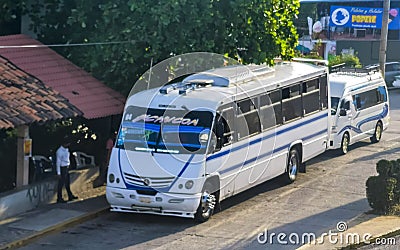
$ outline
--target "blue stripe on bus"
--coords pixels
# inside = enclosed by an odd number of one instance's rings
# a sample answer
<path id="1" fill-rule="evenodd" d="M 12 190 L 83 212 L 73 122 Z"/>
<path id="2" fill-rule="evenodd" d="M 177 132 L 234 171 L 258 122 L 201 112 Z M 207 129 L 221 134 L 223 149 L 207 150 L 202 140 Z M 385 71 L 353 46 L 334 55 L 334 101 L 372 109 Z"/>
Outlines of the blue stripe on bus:
<path id="1" fill-rule="evenodd" d="M 208 157 L 207 157 L 206 161 L 212 160 L 223 156 L 228 154 L 232 152 L 234 152 L 247 147 L 250 145 L 253 145 L 262 141 L 265 140 L 269 139 L 275 136 L 280 135 L 297 128 L 326 117 L 328 116 L 328 113 L 326 113 L 319 116 L 318 116 L 306 121 L 304 121 L 295 125 L 293 125 L 289 127 L 276 132 L 275 134 L 273 133 L 270 134 L 259 138 L 249 142 L 248 144 L 244 144 L 227 150 L 222 152 L 217 153 Z"/>
<path id="2" fill-rule="evenodd" d="M 356 133 L 363 133 L 362 129 L 361 131 L 361 126 L 368 122 L 374 121 L 375 120 L 379 120 L 384 118 L 388 115 L 389 111 L 389 108 L 387 104 L 384 104 L 382 112 L 379 114 L 365 119 L 356 124 L 356 127 L 350 125 L 346 126 L 340 130 L 337 134 L 341 134 L 343 132 L 347 130 L 352 130 Z M 358 112 L 357 117 L 360 113 L 362 112 Z"/>
<path id="3" fill-rule="evenodd" d="M 311 135 L 307 136 L 301 139 L 304 141 L 311 139 L 314 137 L 315 137 L 322 134 L 327 133 L 327 129 L 323 129 L 325 130 L 322 130 L 318 132 Z"/>
<path id="4" fill-rule="evenodd" d="M 246 165 L 254 162 L 263 158 L 267 157 L 285 150 L 288 150 L 290 146 L 290 144 L 287 144 L 285 145 L 268 152 L 258 156 L 245 161 L 245 162 L 237 164 L 224 170 L 220 171 L 220 174 L 223 174 L 228 172 Z M 312 138 L 325 133 L 327 132 L 327 129 L 325 129 L 318 132 L 303 138 L 301 139 L 304 140 L 304 141 Z"/>
<path id="5" fill-rule="evenodd" d="M 185 170 L 186 170 L 193 158 L 194 158 L 195 154 L 192 154 L 188 160 L 185 164 L 184 166 L 178 175 L 175 179 L 170 185 L 171 189 L 173 186 L 176 182 L 182 175 Z"/>

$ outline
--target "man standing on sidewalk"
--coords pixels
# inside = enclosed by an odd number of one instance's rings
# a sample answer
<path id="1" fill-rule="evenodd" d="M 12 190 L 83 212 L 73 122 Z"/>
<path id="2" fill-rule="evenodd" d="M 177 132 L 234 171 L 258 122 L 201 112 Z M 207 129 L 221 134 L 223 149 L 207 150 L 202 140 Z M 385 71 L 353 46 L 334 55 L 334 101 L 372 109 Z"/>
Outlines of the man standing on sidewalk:
<path id="1" fill-rule="evenodd" d="M 70 188 L 70 178 L 69 174 L 70 158 L 70 153 L 68 147 L 70 146 L 70 142 L 68 137 L 64 137 L 62 144 L 58 149 L 56 153 L 56 166 L 58 178 L 59 178 L 58 185 L 57 202 L 59 203 L 63 203 L 67 202 L 62 198 L 62 189 L 64 185 L 68 194 L 69 201 L 71 201 L 78 198 L 79 197 L 74 196 L 71 191 Z"/>

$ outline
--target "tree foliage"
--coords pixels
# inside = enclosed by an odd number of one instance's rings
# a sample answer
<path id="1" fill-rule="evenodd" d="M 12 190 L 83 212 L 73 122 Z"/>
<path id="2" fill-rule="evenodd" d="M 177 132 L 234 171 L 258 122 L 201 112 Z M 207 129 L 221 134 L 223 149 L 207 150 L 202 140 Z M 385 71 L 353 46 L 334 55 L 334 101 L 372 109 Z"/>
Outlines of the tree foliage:
<path id="1" fill-rule="evenodd" d="M 174 55 L 198 51 L 220 53 L 235 58 L 239 57 L 246 63 L 273 63 L 273 58 L 279 56 L 286 60 L 294 56 L 294 50 L 298 37 L 293 21 L 298 13 L 299 1 L 283 0 L 158 0 L 151 1 L 145 0 L 45 0 L 28 7 L 34 30 L 39 33 L 39 39 L 46 44 L 61 43 L 80 43 L 124 41 L 124 43 L 104 45 L 72 47 L 63 48 L 58 51 L 112 87 L 126 94 L 138 77 L 149 68 L 151 60 L 156 63 Z"/>
<path id="2" fill-rule="evenodd" d="M 7 22 L 12 21 L 18 18 L 18 15 L 25 12 L 26 8 L 26 1 L 5 0 L 2 0 L 0 4 L 0 23 L 3 22 Z"/>
<path id="3" fill-rule="evenodd" d="M 332 55 L 328 58 L 329 62 L 329 66 L 333 66 L 338 65 L 344 63 L 346 67 L 361 67 L 361 64 L 359 58 L 355 55 L 348 54 L 345 54 L 341 55 Z"/>

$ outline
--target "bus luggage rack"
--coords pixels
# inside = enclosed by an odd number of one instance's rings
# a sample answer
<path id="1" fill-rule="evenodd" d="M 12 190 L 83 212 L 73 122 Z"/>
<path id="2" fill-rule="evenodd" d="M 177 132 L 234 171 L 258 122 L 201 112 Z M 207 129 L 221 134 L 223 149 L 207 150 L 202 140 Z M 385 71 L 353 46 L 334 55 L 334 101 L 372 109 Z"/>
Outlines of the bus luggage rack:
<path id="1" fill-rule="evenodd" d="M 193 79 L 193 80 L 181 82 L 179 83 L 168 85 L 163 86 L 159 91 L 160 93 L 165 95 L 169 93 L 174 90 L 178 90 L 180 95 L 186 94 L 188 92 L 194 90 L 198 88 L 204 87 L 208 85 L 211 85 L 215 82 L 211 79 Z"/>
<path id="2" fill-rule="evenodd" d="M 359 75 L 368 74 L 372 74 L 376 72 L 379 72 L 379 65 L 375 65 L 367 67 L 361 68 L 357 68 L 343 67 L 345 66 L 345 62 L 341 64 L 335 65 L 331 67 L 330 72 L 331 73 L 335 73 L 352 74 L 356 74 L 354 75 L 361 74 Z"/>
<path id="3" fill-rule="evenodd" d="M 233 86 L 249 82 L 255 78 L 264 76 L 274 74 L 275 70 L 267 65 L 242 65 L 228 66 L 223 68 L 215 69 L 200 73 L 193 74 L 187 77 L 181 82 L 163 86 L 159 90 L 160 94 L 165 95 L 175 90 L 178 90 L 179 95 L 184 95 L 191 91 L 201 88 L 209 86 L 213 86 L 226 87 Z"/>
<path id="4" fill-rule="evenodd" d="M 328 62 L 329 61 L 320 59 L 304 58 L 292 58 L 292 60 L 290 61 L 297 62 L 308 63 L 313 64 L 319 66 L 328 66 Z M 282 61 L 283 60 L 275 59 L 276 62 Z"/>

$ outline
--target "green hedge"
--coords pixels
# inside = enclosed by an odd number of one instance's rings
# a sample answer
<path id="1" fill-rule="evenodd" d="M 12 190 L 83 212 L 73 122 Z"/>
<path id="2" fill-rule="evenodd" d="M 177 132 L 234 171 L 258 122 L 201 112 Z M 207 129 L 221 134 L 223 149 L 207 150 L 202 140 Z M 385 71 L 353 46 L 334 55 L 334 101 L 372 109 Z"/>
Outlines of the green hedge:
<path id="1" fill-rule="evenodd" d="M 354 55 L 351 55 L 345 54 L 343 55 L 331 55 L 328 57 L 329 67 L 330 67 L 344 63 L 345 65 L 345 67 L 352 67 L 361 68 L 361 66 L 362 66 L 358 57 Z"/>
<path id="2" fill-rule="evenodd" d="M 376 165 L 376 169 L 379 175 L 369 177 L 366 183 L 366 189 L 367 197 L 369 204 L 373 209 L 375 213 L 390 215 L 400 215 L 400 158 L 396 161 L 394 160 L 390 161 L 386 160 L 380 160 Z"/>

